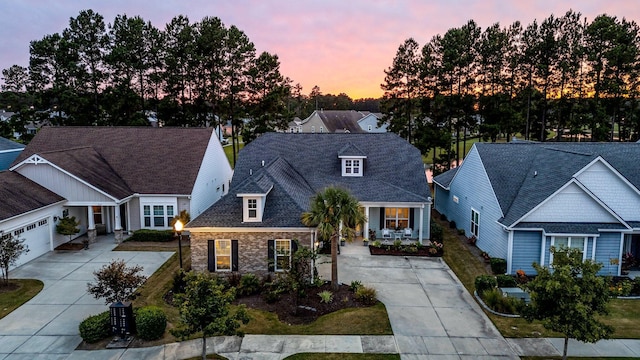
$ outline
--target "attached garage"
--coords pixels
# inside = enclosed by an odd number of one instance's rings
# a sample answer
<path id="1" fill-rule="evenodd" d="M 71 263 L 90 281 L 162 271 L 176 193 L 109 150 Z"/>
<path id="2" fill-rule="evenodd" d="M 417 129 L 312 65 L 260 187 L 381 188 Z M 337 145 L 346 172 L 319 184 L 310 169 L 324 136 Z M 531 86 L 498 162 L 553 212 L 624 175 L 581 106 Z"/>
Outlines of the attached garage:
<path id="1" fill-rule="evenodd" d="M 16 265 L 19 266 L 52 250 L 58 244 L 54 244 L 55 225 L 53 220 L 54 216 L 60 216 L 65 199 L 17 173 L 3 170 L 0 174 L 0 196 L 3 200 L 0 204 L 0 238 L 5 239 L 12 236 L 24 239 L 29 251 L 21 256 Z"/>

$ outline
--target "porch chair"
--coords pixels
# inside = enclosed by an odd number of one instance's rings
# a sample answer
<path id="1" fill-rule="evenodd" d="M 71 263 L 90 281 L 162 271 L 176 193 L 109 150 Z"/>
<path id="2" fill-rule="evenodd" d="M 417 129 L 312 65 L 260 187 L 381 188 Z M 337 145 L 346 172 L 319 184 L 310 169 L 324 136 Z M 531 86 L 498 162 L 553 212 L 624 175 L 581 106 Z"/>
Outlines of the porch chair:
<path id="1" fill-rule="evenodd" d="M 410 228 L 405 228 L 404 230 L 403 237 L 406 238 L 411 238 L 412 236 L 412 229 Z"/>
<path id="2" fill-rule="evenodd" d="M 383 228 L 382 230 L 381 228 L 382 238 L 385 239 L 391 239 L 391 234 L 389 229 L 385 228 Z"/>

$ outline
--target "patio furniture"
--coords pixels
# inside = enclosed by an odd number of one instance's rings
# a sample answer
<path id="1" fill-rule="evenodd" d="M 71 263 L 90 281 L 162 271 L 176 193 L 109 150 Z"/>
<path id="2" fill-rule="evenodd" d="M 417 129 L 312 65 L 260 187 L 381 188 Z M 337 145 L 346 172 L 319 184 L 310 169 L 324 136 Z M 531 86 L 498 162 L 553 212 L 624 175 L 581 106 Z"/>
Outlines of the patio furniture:
<path id="1" fill-rule="evenodd" d="M 411 238 L 412 236 L 412 229 L 410 228 L 405 228 L 404 230 L 403 237 L 406 238 Z"/>
<path id="2" fill-rule="evenodd" d="M 403 231 L 401 230 L 397 230 L 395 231 L 394 232 L 394 240 L 400 240 L 402 239 Z"/>
<path id="3" fill-rule="evenodd" d="M 384 239 L 391 239 L 391 234 L 389 229 L 383 228 L 381 231 L 383 240 Z"/>

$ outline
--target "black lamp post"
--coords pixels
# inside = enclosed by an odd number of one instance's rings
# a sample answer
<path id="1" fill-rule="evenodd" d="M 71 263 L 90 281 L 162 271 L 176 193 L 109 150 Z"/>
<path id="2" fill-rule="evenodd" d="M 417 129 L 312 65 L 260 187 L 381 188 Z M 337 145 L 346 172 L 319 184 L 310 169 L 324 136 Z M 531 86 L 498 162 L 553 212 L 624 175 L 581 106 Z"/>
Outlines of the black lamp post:
<path id="1" fill-rule="evenodd" d="M 181 221 L 177 220 L 174 225 L 174 228 L 176 232 L 178 237 L 179 253 L 179 264 L 181 270 L 183 268 L 182 257 L 181 235 L 181 233 L 183 229 L 183 225 Z"/>

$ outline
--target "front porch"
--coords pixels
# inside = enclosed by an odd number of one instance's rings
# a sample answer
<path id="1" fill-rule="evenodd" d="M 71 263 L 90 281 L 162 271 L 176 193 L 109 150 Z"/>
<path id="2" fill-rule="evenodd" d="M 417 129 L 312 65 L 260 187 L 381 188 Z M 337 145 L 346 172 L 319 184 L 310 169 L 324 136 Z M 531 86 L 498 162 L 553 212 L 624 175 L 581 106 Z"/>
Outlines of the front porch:
<path id="1" fill-rule="evenodd" d="M 424 245 L 424 241 L 430 239 L 430 203 L 398 203 L 376 204 L 361 203 L 362 210 L 367 219 L 363 227 L 355 230 L 359 231 L 358 235 L 368 239 L 370 243 L 374 241 L 389 241 L 392 243 L 397 240 L 404 241 L 408 243 L 413 241 Z"/>

